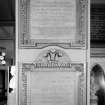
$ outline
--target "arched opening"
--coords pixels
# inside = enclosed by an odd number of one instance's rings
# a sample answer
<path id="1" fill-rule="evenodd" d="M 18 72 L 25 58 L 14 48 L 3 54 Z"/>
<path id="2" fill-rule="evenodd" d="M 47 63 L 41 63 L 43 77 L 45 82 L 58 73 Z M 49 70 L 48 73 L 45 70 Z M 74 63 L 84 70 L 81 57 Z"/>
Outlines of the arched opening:
<path id="1" fill-rule="evenodd" d="M 105 73 L 102 67 L 100 66 L 102 65 L 97 64 L 93 66 L 91 71 L 90 78 L 91 76 L 90 81 L 90 86 L 91 90 L 90 88 L 91 92 L 90 95 L 91 99 L 91 101 L 90 99 L 91 105 L 95 104 L 93 105 L 105 105 Z"/>

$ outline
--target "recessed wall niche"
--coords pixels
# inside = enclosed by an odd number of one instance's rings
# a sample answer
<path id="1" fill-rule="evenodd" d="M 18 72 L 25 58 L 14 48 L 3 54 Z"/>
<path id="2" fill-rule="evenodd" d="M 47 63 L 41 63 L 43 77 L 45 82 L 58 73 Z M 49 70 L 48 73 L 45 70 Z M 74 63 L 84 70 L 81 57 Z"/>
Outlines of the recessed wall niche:
<path id="1" fill-rule="evenodd" d="M 87 93 L 87 74 L 86 70 L 88 69 L 87 63 L 88 59 L 87 60 L 88 47 L 87 45 L 89 37 L 88 36 L 88 20 L 89 0 L 19 0 L 18 11 L 18 33 L 17 37 L 19 38 L 18 43 L 19 47 L 17 47 L 18 59 L 17 57 L 18 67 L 18 75 L 19 79 L 18 92 L 18 97 L 19 99 L 18 104 L 23 105 L 32 105 L 36 104 L 43 105 L 41 104 L 52 105 L 59 104 L 66 105 L 64 104 L 70 105 L 68 104 L 77 105 L 86 105 L 88 100 Z"/>
<path id="2" fill-rule="evenodd" d="M 94 79 L 95 75 L 103 77 L 104 79 L 105 71 L 104 59 L 101 63 L 99 60 L 101 59 L 97 59 L 98 62 L 93 62 L 95 63 L 90 62 L 92 63 L 90 73 L 90 105 L 97 105 L 98 104 L 98 100 L 97 93 L 99 91 L 99 87 L 97 86 L 97 82 L 95 78 Z M 95 60 L 95 59 L 94 58 L 94 60 Z M 98 75 L 98 74 L 99 74 L 100 75 Z M 101 94 L 101 93 L 100 92 L 100 94 Z"/>

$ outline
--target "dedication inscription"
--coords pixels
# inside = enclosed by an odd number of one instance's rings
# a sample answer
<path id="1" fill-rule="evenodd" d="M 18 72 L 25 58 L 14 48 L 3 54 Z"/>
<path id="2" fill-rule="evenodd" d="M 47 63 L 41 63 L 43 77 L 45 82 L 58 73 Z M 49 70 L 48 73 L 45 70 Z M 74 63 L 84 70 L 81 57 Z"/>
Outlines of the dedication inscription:
<path id="1" fill-rule="evenodd" d="M 77 95 L 78 91 L 77 93 L 78 86 L 78 82 L 76 81 L 78 81 L 76 73 L 66 72 L 35 72 L 33 73 L 32 71 L 30 79 L 31 95 L 31 104 L 29 105 L 77 105 L 77 101 L 78 93 Z"/>
<path id="2" fill-rule="evenodd" d="M 31 6 L 30 11 L 31 11 L 30 16 L 31 17 L 30 20 L 30 33 L 31 37 L 29 38 L 34 39 L 64 39 L 62 40 L 67 39 L 65 40 L 69 39 L 73 40 L 75 39 L 76 31 L 76 0 L 30 0 L 30 8 Z"/>
<path id="3" fill-rule="evenodd" d="M 34 66 L 34 64 L 25 64 L 23 65 L 22 78 L 22 88 L 20 87 L 21 94 L 20 99 L 21 104 L 19 105 L 86 105 L 86 90 L 85 86 L 86 86 L 85 78 L 86 78 L 84 74 L 83 65 L 81 64 L 73 64 L 70 66 L 67 65 L 63 66 L 55 65 L 52 63 L 53 64 L 44 65 L 43 66 L 41 62 L 39 66 L 37 62 Z"/>
<path id="4" fill-rule="evenodd" d="M 88 0 L 20 0 L 20 21 L 19 19 L 20 25 L 20 35 L 19 39 L 21 47 L 28 48 L 30 47 L 35 48 L 41 48 L 46 47 L 50 45 L 55 46 L 59 46 L 65 48 L 70 48 L 79 47 L 77 48 L 85 47 L 85 40 L 87 27 L 88 23 L 87 22 L 88 4 Z"/>

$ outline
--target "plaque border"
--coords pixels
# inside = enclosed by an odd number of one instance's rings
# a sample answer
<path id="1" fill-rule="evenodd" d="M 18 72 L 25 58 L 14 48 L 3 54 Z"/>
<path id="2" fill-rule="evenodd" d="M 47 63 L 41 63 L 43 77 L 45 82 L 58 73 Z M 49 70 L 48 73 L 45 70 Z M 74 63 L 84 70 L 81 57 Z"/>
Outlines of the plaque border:
<path id="1" fill-rule="evenodd" d="M 86 87 L 87 82 L 86 84 L 87 77 L 86 75 L 85 64 L 81 63 L 72 63 L 72 62 L 67 53 L 64 51 L 60 49 L 55 48 L 52 48 L 45 50 L 40 53 L 37 57 L 33 63 L 20 63 L 18 64 L 19 72 L 19 86 L 18 84 L 19 92 L 19 101 L 20 105 L 30 105 L 31 102 L 30 93 L 31 95 L 30 90 L 31 92 L 30 88 L 30 84 L 29 86 L 27 80 L 29 80 L 29 78 L 28 77 L 30 72 L 72 72 L 79 73 L 78 78 L 79 78 L 78 83 L 79 81 L 78 86 L 79 84 L 78 89 L 78 105 L 86 105 L 86 92 L 87 94 Z M 27 94 L 28 91 L 28 96 Z"/>
<path id="2" fill-rule="evenodd" d="M 85 105 L 86 101 L 85 103 L 86 97 L 86 85 L 85 87 L 86 83 L 86 78 L 84 72 L 83 66 L 84 66 L 81 62 L 80 64 L 78 63 L 79 64 L 73 63 L 69 65 L 72 65 L 68 67 L 67 65 L 63 66 L 64 67 L 54 66 L 53 64 L 53 68 L 50 64 L 50 66 L 46 66 L 44 67 L 40 65 L 37 65 L 36 63 L 36 65 L 32 63 L 22 63 L 22 69 L 21 67 L 22 71 L 22 87 L 23 87 L 21 91 L 22 93 L 23 91 L 23 96 L 19 96 L 21 101 L 21 98 L 23 98 L 23 101 L 22 105 L 27 105 L 31 104 L 31 100 L 30 98 L 31 94 L 30 90 L 27 90 L 28 88 L 27 76 L 29 72 L 65 72 L 63 71 L 68 72 L 80 72 L 81 74 L 79 76 L 79 80 L 78 95 L 78 99 L 77 101 L 78 105 Z M 54 68 L 58 70 L 59 71 L 52 71 L 54 70 L 49 71 L 45 70 L 47 71 L 41 71 L 39 70 L 44 68 L 47 69 L 52 69 Z M 29 91 L 28 93 L 28 97 L 27 95 L 27 91 Z"/>
<path id="3" fill-rule="evenodd" d="M 91 74 L 93 67 L 96 67 L 94 66 L 98 65 L 104 70 L 102 70 L 105 74 L 104 65 L 104 61 L 100 62 L 102 61 L 100 61 L 101 57 L 99 58 L 97 60 L 97 57 L 96 57 L 97 61 L 93 61 L 91 65 L 89 66 L 91 66 L 90 71 L 90 104 L 96 104 L 98 99 L 96 95 L 95 94 L 97 90 L 95 85 L 94 84 L 93 80 L 92 82 L 91 79 L 92 75 Z M 95 58 L 94 57 L 94 59 L 95 59 Z M 98 60 L 99 59 L 99 62 Z"/>
<path id="4" fill-rule="evenodd" d="M 18 22 L 19 40 L 18 38 L 19 42 L 19 48 L 27 48 L 40 49 L 50 46 L 58 46 L 66 49 L 75 48 L 79 49 L 84 48 L 88 45 L 86 40 L 88 37 L 88 17 L 87 19 L 88 15 L 88 0 L 78 0 L 78 1 L 76 0 L 76 3 L 77 1 L 79 5 L 78 9 L 79 7 L 79 13 L 76 13 L 80 15 L 78 16 L 77 17 L 77 22 L 76 20 L 77 26 L 80 28 L 78 29 L 77 27 L 77 39 L 73 42 L 69 41 L 71 42 L 60 42 L 60 38 L 57 42 L 58 43 L 52 41 L 46 42 L 49 41 L 45 39 L 44 42 L 41 42 L 41 40 L 30 39 L 30 35 L 28 34 L 29 30 L 29 20 L 28 22 L 29 16 L 29 8 L 30 8 L 29 6 L 30 0 L 19 0 L 19 7 L 18 9 L 19 13 L 18 11 L 19 18 Z"/>

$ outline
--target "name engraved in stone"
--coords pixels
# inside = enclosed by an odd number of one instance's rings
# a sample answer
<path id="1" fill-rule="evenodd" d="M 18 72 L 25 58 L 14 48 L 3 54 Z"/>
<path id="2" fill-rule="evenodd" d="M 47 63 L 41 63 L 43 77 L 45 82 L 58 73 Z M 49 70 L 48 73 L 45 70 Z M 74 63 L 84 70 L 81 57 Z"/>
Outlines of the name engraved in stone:
<path id="1" fill-rule="evenodd" d="M 76 33 L 76 0 L 30 0 L 30 31 L 31 39 L 70 39 L 74 40 Z"/>
<path id="2" fill-rule="evenodd" d="M 31 88 L 31 105 L 76 105 L 77 98 L 74 96 L 77 96 L 76 91 L 78 90 L 75 88 L 79 87 L 77 85 L 77 77 L 76 73 L 66 72 L 34 72 L 34 73 L 32 72 L 30 77 L 31 79 L 29 80 L 31 80 L 30 84 Z"/>

